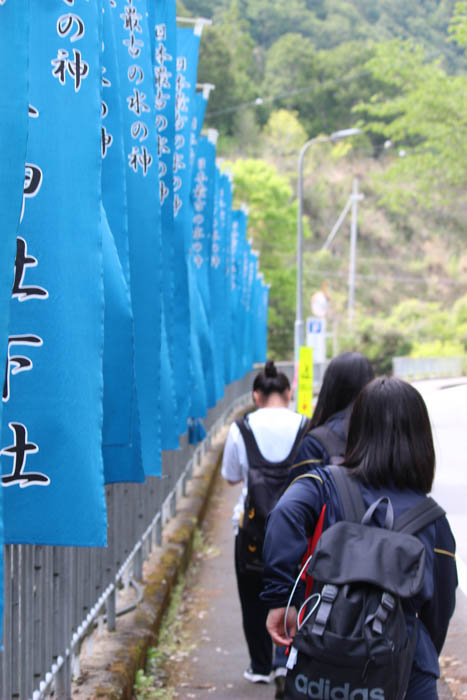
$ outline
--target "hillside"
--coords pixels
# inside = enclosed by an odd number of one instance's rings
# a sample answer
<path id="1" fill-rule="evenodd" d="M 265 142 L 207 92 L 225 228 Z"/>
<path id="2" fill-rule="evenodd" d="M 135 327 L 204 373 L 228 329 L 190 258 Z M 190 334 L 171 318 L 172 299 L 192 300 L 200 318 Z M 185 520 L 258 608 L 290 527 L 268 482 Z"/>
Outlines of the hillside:
<path id="1" fill-rule="evenodd" d="M 376 3 L 372 0 L 292 0 L 285 4 L 279 0 L 239 0 L 237 4 L 241 15 L 256 46 L 266 49 L 286 33 L 298 33 L 310 40 L 315 49 L 331 49 L 349 41 L 362 40 L 380 41 L 395 38 L 411 38 L 424 44 L 429 49 L 430 57 L 444 55 L 453 68 L 464 63 L 462 53 L 446 41 L 446 31 L 455 6 L 455 0 L 413 0 L 409 3 L 404 0 L 380 0 Z M 218 23 L 222 21 L 232 4 L 227 0 L 220 0 L 215 3 L 210 0 L 184 0 L 183 5 L 190 15 L 212 18 Z"/>
<path id="2" fill-rule="evenodd" d="M 384 370 L 392 353 L 456 353 L 467 352 L 467 225 L 465 219 L 467 172 L 466 40 L 467 9 L 453 0 L 419 0 L 408 3 L 401 0 L 292 0 L 285 5 L 277 0 L 184 0 L 180 13 L 212 17 L 213 25 L 202 34 L 199 80 L 214 83 L 206 117 L 208 125 L 220 131 L 219 149 L 234 173 L 236 205 L 246 202 L 250 209 L 250 229 L 261 256 L 261 264 L 271 288 L 270 351 L 277 357 L 291 356 L 295 295 L 296 172 L 298 151 L 307 138 L 359 124 L 363 135 L 337 146 L 313 147 L 307 155 L 304 192 L 305 222 L 309 235 L 305 244 L 305 314 L 309 313 L 308 297 L 324 284 L 331 302 L 331 320 L 339 347 L 358 347 L 379 360 Z M 355 324 L 347 324 L 348 220 L 328 253 L 318 252 L 347 200 L 356 176 L 365 198 L 360 205 Z"/>

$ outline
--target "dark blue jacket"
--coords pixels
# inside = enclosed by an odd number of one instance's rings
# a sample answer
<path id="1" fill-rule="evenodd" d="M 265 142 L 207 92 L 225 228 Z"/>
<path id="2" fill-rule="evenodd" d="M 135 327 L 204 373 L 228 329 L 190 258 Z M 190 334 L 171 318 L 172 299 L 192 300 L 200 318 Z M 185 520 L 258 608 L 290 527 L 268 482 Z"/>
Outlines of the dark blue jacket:
<path id="1" fill-rule="evenodd" d="M 283 495 L 269 516 L 263 550 L 264 568 L 264 589 L 261 597 L 270 608 L 285 607 L 298 572 L 300 563 L 307 547 L 308 538 L 313 532 L 323 505 L 326 504 L 324 529 L 343 518 L 335 485 L 327 469 L 319 467 L 297 479 Z M 420 622 L 415 659 L 415 663 L 421 671 L 439 676 L 438 656 L 444 643 L 450 617 L 454 611 L 457 576 L 455 561 L 455 542 L 446 517 L 442 517 L 417 534 L 426 547 L 425 581 L 421 592 L 404 606 L 410 626 L 415 611 L 419 613 Z M 425 496 L 415 491 L 361 486 L 362 496 L 367 507 L 381 496 L 389 496 L 393 505 L 395 519 Z"/>
<path id="2" fill-rule="evenodd" d="M 330 456 L 317 437 L 313 436 L 313 429 L 306 433 L 299 447 L 294 464 L 290 469 L 288 483 L 289 485 L 297 477 L 319 466 L 324 466 L 330 463 Z M 331 429 L 334 433 L 346 443 L 347 437 L 349 417 L 350 410 L 347 408 L 334 414 L 326 421 L 325 425 Z"/>

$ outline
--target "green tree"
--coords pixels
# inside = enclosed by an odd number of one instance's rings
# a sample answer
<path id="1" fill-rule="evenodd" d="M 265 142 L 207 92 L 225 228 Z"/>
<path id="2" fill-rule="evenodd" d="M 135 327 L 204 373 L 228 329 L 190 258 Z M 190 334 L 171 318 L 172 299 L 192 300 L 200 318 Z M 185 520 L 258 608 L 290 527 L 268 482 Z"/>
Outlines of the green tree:
<path id="1" fill-rule="evenodd" d="M 293 331 L 295 311 L 295 244 L 297 209 L 292 190 L 287 178 L 279 173 L 278 169 L 263 160 L 247 159 L 239 159 L 234 162 L 226 162 L 225 167 L 230 169 L 234 177 L 234 204 L 237 208 L 245 203 L 248 208 L 248 234 L 253 240 L 253 247 L 260 251 L 260 267 L 266 282 L 271 285 L 269 308 L 269 352 L 276 360 L 291 357 L 293 348 Z"/>
<path id="2" fill-rule="evenodd" d="M 297 161 L 297 156 L 302 146 L 307 139 L 307 134 L 297 117 L 299 113 L 289 110 L 282 109 L 272 112 L 268 121 L 263 130 L 263 135 L 264 149 L 272 158 L 282 172 L 290 172 L 295 173 Z"/>
<path id="3" fill-rule="evenodd" d="M 307 130 L 314 121 L 316 121 L 319 113 L 314 100 L 319 83 L 319 74 L 320 66 L 317 53 L 311 42 L 299 34 L 288 33 L 284 35 L 269 48 L 266 61 L 263 92 L 267 95 L 273 97 L 277 103 L 290 110 L 298 111 L 301 120 Z"/>
<path id="4" fill-rule="evenodd" d="M 376 55 L 368 62 L 368 67 L 377 80 L 389 87 L 385 94 L 377 94 L 369 101 L 357 108 L 367 123 L 367 128 L 380 133 L 395 144 L 403 158 L 395 158 L 389 170 L 384 176 L 391 186 L 385 190 L 384 201 L 396 208 L 418 199 L 429 207 L 457 196 L 459 190 L 464 189 L 467 179 L 467 107 L 465 96 L 467 89 L 467 76 L 448 76 L 439 61 L 427 64 L 422 47 L 396 40 L 376 46 Z M 388 98 L 391 86 L 396 95 Z"/>
<path id="5" fill-rule="evenodd" d="M 263 46 L 269 46 L 285 33 L 296 31 L 297 26 L 306 32 L 306 28 L 312 27 L 313 15 L 308 11 L 304 0 L 290 0 L 286 3 L 281 0 L 243 0 L 243 4 L 245 16 L 249 23 L 251 35 L 257 43 Z"/>
<path id="6" fill-rule="evenodd" d="M 453 39 L 460 47 L 467 48 L 467 2 L 458 2 L 456 6 L 452 21 L 449 30 Z"/>
<path id="7" fill-rule="evenodd" d="M 247 25 L 241 15 L 238 0 L 232 0 L 228 9 L 220 13 L 215 24 L 204 31 L 200 49 L 198 76 L 200 82 L 214 83 L 215 88 L 210 97 L 205 125 L 214 127 L 226 134 L 233 134 L 235 130 L 237 106 L 254 98 L 257 94 L 255 74 L 256 64 L 253 53 L 254 44 L 247 30 Z"/>

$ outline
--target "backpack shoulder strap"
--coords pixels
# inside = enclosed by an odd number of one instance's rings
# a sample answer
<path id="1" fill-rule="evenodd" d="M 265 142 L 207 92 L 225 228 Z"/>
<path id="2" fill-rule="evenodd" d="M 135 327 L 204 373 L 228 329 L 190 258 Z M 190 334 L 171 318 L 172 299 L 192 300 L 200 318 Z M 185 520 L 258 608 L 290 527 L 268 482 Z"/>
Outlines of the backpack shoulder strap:
<path id="1" fill-rule="evenodd" d="M 303 439 L 304 435 L 308 432 L 310 420 L 305 416 L 303 416 L 300 423 L 299 427 L 297 431 L 295 439 L 289 454 L 287 458 L 286 457 L 287 461 L 293 461 L 296 453 Z"/>
<path id="2" fill-rule="evenodd" d="M 338 493 L 343 510 L 344 520 L 355 522 L 361 521 L 367 509 L 366 509 L 360 489 L 356 480 L 350 474 L 345 466 L 332 465 L 328 465 L 327 468 L 333 477 Z"/>
<path id="3" fill-rule="evenodd" d="M 266 466 L 271 464 L 262 454 L 259 448 L 256 440 L 246 415 L 235 421 L 245 442 L 245 446 L 250 467 L 257 467 Z M 287 457 L 280 462 L 272 463 L 276 465 L 286 464 L 290 464 L 294 459 L 304 435 L 308 431 L 309 419 L 305 416 L 303 416 L 300 423 L 291 449 Z"/>
<path id="4" fill-rule="evenodd" d="M 237 419 L 235 422 L 240 431 L 244 441 L 248 459 L 251 468 L 252 462 L 262 462 L 264 459 L 260 451 L 247 417 L 247 414 L 241 418 Z"/>
<path id="5" fill-rule="evenodd" d="M 316 438 L 326 451 L 330 458 L 334 456 L 343 456 L 345 451 L 346 442 L 338 435 L 327 425 L 324 424 L 312 429 L 309 434 Z"/>
<path id="6" fill-rule="evenodd" d="M 425 497 L 414 506 L 400 516 L 394 524 L 394 530 L 412 535 L 415 534 L 439 518 L 445 515 L 443 508 L 431 497 Z"/>

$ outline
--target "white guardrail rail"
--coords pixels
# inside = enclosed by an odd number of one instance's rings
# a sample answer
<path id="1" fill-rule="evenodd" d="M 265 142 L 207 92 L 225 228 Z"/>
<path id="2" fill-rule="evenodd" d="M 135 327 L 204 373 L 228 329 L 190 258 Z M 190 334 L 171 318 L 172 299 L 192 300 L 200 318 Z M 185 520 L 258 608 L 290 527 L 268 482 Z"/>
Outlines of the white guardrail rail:
<path id="1" fill-rule="evenodd" d="M 401 378 L 407 379 L 457 377 L 463 375 L 463 371 L 467 362 L 465 357 L 424 358 L 399 357 L 394 357 L 392 361 L 393 365 L 393 374 Z"/>

